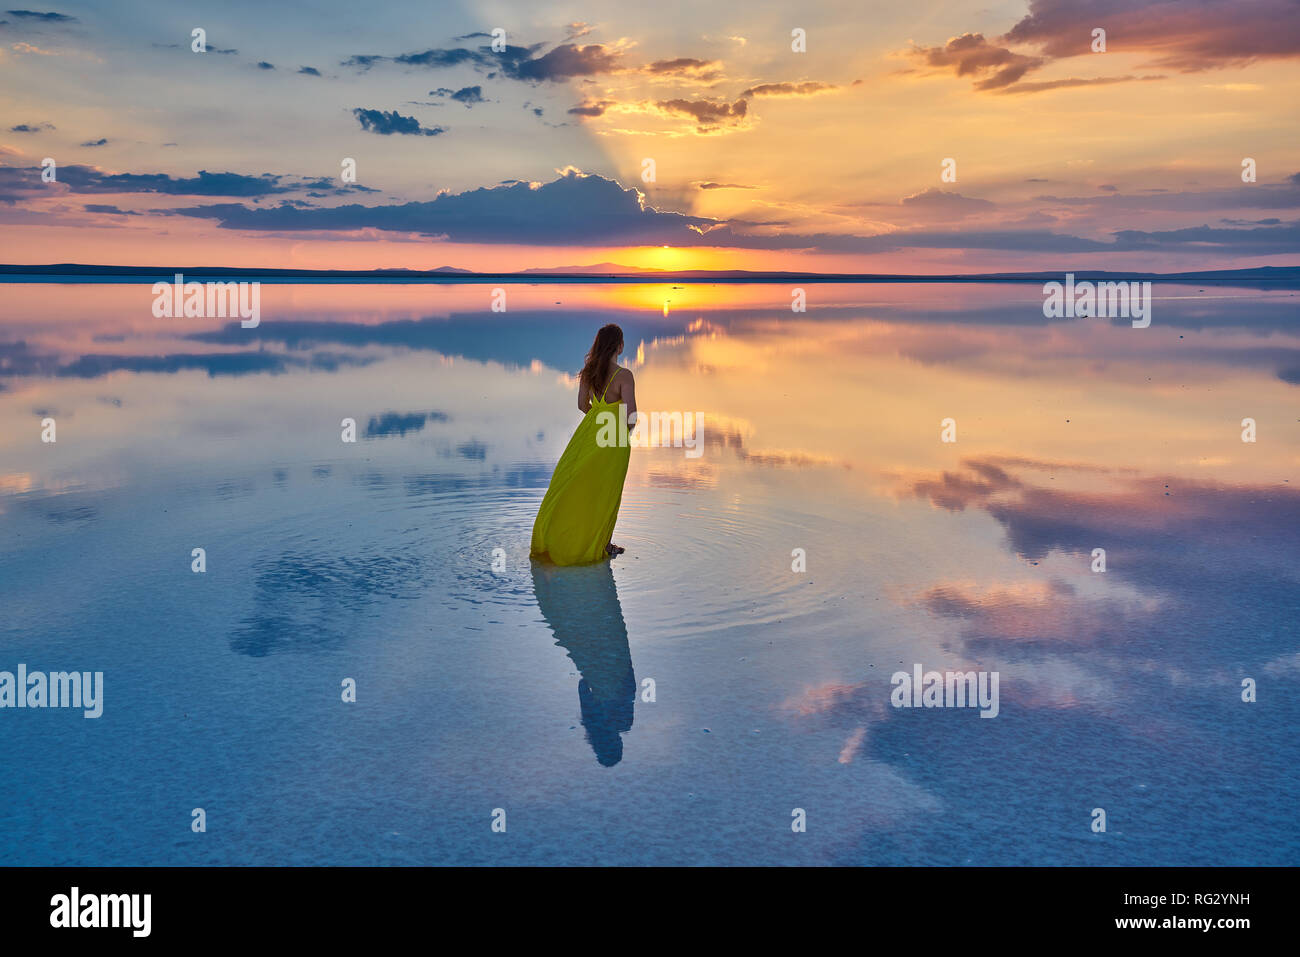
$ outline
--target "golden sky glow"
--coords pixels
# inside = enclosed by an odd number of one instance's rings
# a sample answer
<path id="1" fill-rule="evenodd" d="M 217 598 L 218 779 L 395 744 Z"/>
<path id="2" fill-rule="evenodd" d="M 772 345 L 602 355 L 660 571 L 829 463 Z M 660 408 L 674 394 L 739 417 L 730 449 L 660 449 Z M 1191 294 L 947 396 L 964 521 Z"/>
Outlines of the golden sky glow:
<path id="1" fill-rule="evenodd" d="M 994 4 L 918 3 L 864 11 L 852 3 L 814 3 L 793 11 L 710 4 L 670 27 L 650 6 L 576 20 L 569 6 L 496 4 L 429 11 L 414 30 L 407 11 L 359 11 L 345 5 L 309 21 L 263 4 L 231 4 L 206 22 L 211 52 L 190 52 L 190 13 L 145 5 L 111 19 L 89 4 L 69 3 L 58 22 L 18 16 L 2 27 L 0 105 L 9 121 L 0 134 L 0 258 L 6 261 L 261 265 L 313 268 L 431 268 L 445 264 L 486 271 L 613 262 L 649 268 L 907 272 L 1080 268 L 1192 269 L 1294 262 L 1300 155 L 1293 134 L 1300 95 L 1293 3 L 1136 3 L 1101 14 L 1058 0 Z M 544 187 L 566 173 L 582 177 L 568 193 L 463 197 L 455 211 L 434 201 L 520 181 Z M 617 215 L 602 182 L 637 190 L 648 212 Z M 486 46 L 489 23 L 507 30 L 506 53 Z M 39 179 L 46 156 L 62 171 L 54 184 Z M 1104 53 L 1088 46 L 1098 25 L 1109 29 Z M 342 159 L 356 160 L 356 184 L 341 180 Z M 1241 163 L 1256 163 L 1256 180 L 1243 184 Z M 370 210 L 342 216 L 336 208 L 352 203 Z M 805 35 L 803 52 L 792 49 L 794 30 Z"/>

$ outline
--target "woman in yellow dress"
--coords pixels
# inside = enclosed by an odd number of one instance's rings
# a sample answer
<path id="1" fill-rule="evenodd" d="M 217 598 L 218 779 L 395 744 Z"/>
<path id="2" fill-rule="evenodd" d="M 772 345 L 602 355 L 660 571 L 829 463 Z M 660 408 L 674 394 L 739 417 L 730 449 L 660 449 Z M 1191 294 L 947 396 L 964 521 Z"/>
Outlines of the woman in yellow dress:
<path id="1" fill-rule="evenodd" d="M 611 542 L 630 456 L 627 427 L 636 417 L 635 388 L 632 373 L 616 363 L 624 348 L 622 329 L 611 323 L 599 329 L 580 375 L 577 408 L 585 414 L 558 462 L 534 524 L 530 556 L 559 565 L 591 564 L 625 551 Z M 620 405 L 627 407 L 625 415 L 620 414 Z"/>

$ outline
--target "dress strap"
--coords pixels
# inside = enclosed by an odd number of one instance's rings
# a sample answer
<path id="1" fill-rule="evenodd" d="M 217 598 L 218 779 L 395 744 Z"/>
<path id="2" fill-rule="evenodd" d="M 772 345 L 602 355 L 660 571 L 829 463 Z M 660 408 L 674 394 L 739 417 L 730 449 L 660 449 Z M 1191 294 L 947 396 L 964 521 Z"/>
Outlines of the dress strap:
<path id="1" fill-rule="evenodd" d="M 602 403 L 605 402 L 605 396 L 607 395 L 608 389 L 617 375 L 621 368 L 618 366 L 608 379 L 600 400 Z"/>

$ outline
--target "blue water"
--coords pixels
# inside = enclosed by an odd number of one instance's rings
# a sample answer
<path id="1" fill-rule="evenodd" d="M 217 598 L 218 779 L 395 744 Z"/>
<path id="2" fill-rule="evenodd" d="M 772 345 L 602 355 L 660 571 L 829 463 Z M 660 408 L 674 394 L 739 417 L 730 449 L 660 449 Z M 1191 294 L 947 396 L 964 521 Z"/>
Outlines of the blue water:
<path id="1" fill-rule="evenodd" d="M 474 291 L 364 289 L 270 293 L 256 331 L 213 320 L 160 326 L 123 287 L 13 287 L 0 317 L 0 669 L 103 671 L 103 717 L 62 709 L 0 709 L 0 862 L 8 864 L 1299 864 L 1300 574 L 1297 395 L 1300 335 L 1291 293 L 1163 288 L 1151 330 L 1100 321 L 1049 324 L 1031 287 L 833 289 L 805 316 L 790 314 L 784 288 L 732 303 L 710 289 L 660 290 L 638 302 L 614 291 L 546 289 L 529 308 L 494 316 Z M 532 519 L 577 415 L 570 381 L 597 325 L 623 323 L 643 409 L 703 410 L 708 418 L 704 454 L 634 448 L 612 563 L 580 569 L 537 568 L 527 558 Z M 999 672 L 1000 711 L 892 707 L 890 676 L 915 664 Z M 955 448 L 938 439 L 943 416 L 958 419 Z M 358 442 L 340 441 L 342 417 L 356 418 Z M 1257 419 L 1258 441 L 1240 441 L 1242 417 Z M 57 420 L 57 442 L 39 441 L 44 417 Z M 1106 573 L 1091 571 L 1094 547 L 1106 548 Z M 190 570 L 194 547 L 206 549 L 206 572 Z M 1093 808 L 1105 809 L 1107 832 L 1093 833 Z M 1257 701 L 1241 701 L 1245 677 L 1257 682 Z M 807 571 L 792 571 L 792 550 L 806 551 Z M 807 832 L 791 831 L 794 809 L 806 812 Z M 205 810 L 206 832 L 191 830 L 193 809 Z"/>

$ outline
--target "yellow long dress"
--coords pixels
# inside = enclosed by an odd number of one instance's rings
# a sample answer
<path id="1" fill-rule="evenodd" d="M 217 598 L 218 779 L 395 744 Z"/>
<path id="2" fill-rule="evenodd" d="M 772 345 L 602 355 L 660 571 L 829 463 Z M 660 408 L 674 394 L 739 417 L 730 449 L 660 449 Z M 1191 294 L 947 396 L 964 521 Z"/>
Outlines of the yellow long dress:
<path id="1" fill-rule="evenodd" d="M 593 563 L 608 558 L 605 547 L 610 541 L 617 519 L 624 482 L 630 459 L 630 445 L 624 442 L 602 445 L 596 440 L 603 426 L 607 435 L 618 437 L 620 403 L 604 401 L 615 376 L 611 376 L 598 400 L 593 394 L 592 402 L 558 462 L 535 521 L 532 534 L 531 557 L 558 565 L 577 565 Z M 612 413 L 612 420 L 600 418 L 601 413 Z"/>

